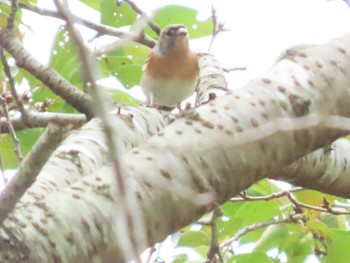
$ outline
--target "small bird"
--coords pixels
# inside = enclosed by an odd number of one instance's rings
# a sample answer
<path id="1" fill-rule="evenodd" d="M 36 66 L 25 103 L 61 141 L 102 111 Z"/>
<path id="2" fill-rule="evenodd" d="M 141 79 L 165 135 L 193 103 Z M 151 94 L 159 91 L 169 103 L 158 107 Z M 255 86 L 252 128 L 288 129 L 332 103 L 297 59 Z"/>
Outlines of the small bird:
<path id="1" fill-rule="evenodd" d="M 141 79 L 140 84 L 143 91 L 147 98 L 148 102 L 151 106 L 158 106 L 166 108 L 170 108 L 175 106 L 179 106 L 182 101 L 193 94 L 197 85 L 199 73 L 198 58 L 196 54 L 190 50 L 188 40 L 188 32 L 185 26 L 180 24 L 173 24 L 166 27 L 161 31 L 159 40 L 154 48 L 150 51 L 148 59 L 145 66 L 145 70 Z"/>

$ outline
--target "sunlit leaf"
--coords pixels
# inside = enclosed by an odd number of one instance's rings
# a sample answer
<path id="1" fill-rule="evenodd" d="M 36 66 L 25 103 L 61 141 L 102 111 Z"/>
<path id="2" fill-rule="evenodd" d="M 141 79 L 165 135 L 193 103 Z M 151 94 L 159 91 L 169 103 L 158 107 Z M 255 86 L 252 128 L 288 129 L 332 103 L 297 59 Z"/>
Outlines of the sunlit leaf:
<path id="1" fill-rule="evenodd" d="M 7 25 L 7 15 L 4 13 L 0 13 L 0 27 L 6 27 Z"/>
<path id="2" fill-rule="evenodd" d="M 7 26 L 7 20 L 11 10 L 10 1 L 0 1 L 0 27 L 4 27 Z M 14 30 L 17 37 L 22 38 L 21 32 L 19 31 L 18 26 L 21 22 L 22 14 L 22 10 L 20 9 L 18 9 L 16 13 L 16 16 L 14 22 Z"/>
<path id="3" fill-rule="evenodd" d="M 347 237 L 349 236 L 349 232 L 344 230 L 337 229 L 333 229 L 329 232 L 329 236 L 331 240 L 336 240 L 340 238 Z"/>
<path id="4" fill-rule="evenodd" d="M 37 4 L 38 1 L 36 0 L 20 0 L 19 2 L 24 4 L 27 5 L 33 5 Z"/>
<path id="5" fill-rule="evenodd" d="M 105 63 L 107 69 L 127 88 L 129 88 L 139 84 L 142 73 L 142 66 L 138 64 L 137 64 L 132 60 L 127 57 L 113 56 L 109 56 L 102 59 L 100 63 Z"/>
<path id="6" fill-rule="evenodd" d="M 100 1 L 98 0 L 79 0 L 79 1 L 92 8 L 96 10 L 99 10 L 100 8 Z"/>
<path id="7" fill-rule="evenodd" d="M 282 243 L 280 243 L 278 247 L 280 251 L 284 251 L 288 258 L 288 262 L 294 262 L 298 257 L 298 260 L 306 258 L 313 250 L 313 237 L 311 233 L 307 232 L 304 228 L 299 225 L 295 225 L 291 224 L 292 225 L 288 225 L 289 235 L 287 235 Z M 302 261 L 295 261 L 298 262 L 304 262 Z"/>
<path id="8" fill-rule="evenodd" d="M 247 254 L 242 254 L 236 255 L 231 258 L 226 262 L 228 263 L 250 263 L 254 262 L 265 263 L 273 263 L 273 261 L 265 254 L 261 252 L 255 252 Z"/>
<path id="9" fill-rule="evenodd" d="M 0 149 L 3 165 L 5 169 L 14 168 L 18 166 L 18 159 L 14 151 L 13 138 L 8 134 L 0 136 Z M 42 129 L 28 129 L 26 130 L 20 131 L 16 133 L 17 137 L 20 142 L 20 146 L 22 153 L 24 156 L 30 151 L 42 132 Z"/>
<path id="10" fill-rule="evenodd" d="M 284 225 L 278 224 L 280 225 L 272 225 L 268 226 L 261 237 L 257 242 L 254 249 L 256 251 L 262 251 L 266 252 L 267 250 L 277 246 L 279 244 L 283 242 L 284 240 L 288 235 L 288 228 Z"/>
<path id="11" fill-rule="evenodd" d="M 228 239 L 233 235 L 238 232 L 237 231 L 241 229 L 244 223 L 244 218 L 238 217 L 234 217 L 232 218 L 228 218 L 224 220 L 225 219 L 219 218 L 217 221 L 217 229 L 218 227 L 219 237 L 220 241 L 224 241 Z"/>
<path id="12" fill-rule="evenodd" d="M 194 247 L 202 245 L 209 245 L 210 243 L 210 237 L 203 231 L 189 231 L 182 234 L 178 242 L 177 246 L 185 246 Z"/>
<path id="13" fill-rule="evenodd" d="M 209 251 L 210 247 L 209 245 L 202 245 L 194 247 L 193 248 L 200 256 L 202 256 L 201 262 L 202 262 L 206 261 L 203 259 L 207 258 L 207 255 Z"/>
<path id="14" fill-rule="evenodd" d="M 210 18 L 201 21 L 197 19 L 198 11 L 195 9 L 183 6 L 175 5 L 168 5 L 155 10 L 152 16 L 153 21 L 157 24 L 162 28 L 170 24 L 184 24 L 188 28 L 190 37 L 193 38 L 197 38 L 209 35 L 211 35 L 212 31 L 212 22 Z M 157 37 L 155 33 L 149 29 L 145 32 L 155 38 Z"/>
<path id="15" fill-rule="evenodd" d="M 294 194 L 297 200 L 303 203 L 315 206 L 322 206 L 325 198 L 328 201 L 330 205 L 333 204 L 333 203 L 336 198 L 335 196 L 330 195 L 316 191 L 312 190 L 304 190 L 306 191 L 301 191 Z M 320 212 L 314 210 L 306 209 L 305 210 L 305 211 L 310 219 L 318 218 L 320 216 Z"/>
<path id="16" fill-rule="evenodd" d="M 101 19 L 101 23 L 115 27 L 120 27 L 133 24 L 135 21 L 137 17 L 137 13 L 131 8 L 129 4 L 122 2 L 120 6 L 116 5 L 116 1 L 110 0 L 101 0 L 100 3 Z"/>
<path id="17" fill-rule="evenodd" d="M 280 214 L 279 207 L 275 200 L 271 200 L 269 201 L 265 201 L 247 202 L 238 210 L 235 216 L 244 218 L 245 220 L 244 224 L 247 225 L 262 221 L 269 220 Z"/>
<path id="18" fill-rule="evenodd" d="M 135 106 L 140 104 L 140 102 L 138 101 L 128 94 L 128 93 L 117 90 L 110 89 L 105 93 L 107 93 L 109 98 L 118 103 L 130 105 L 134 105 Z"/>
<path id="19" fill-rule="evenodd" d="M 325 224 L 321 222 L 313 221 L 308 221 L 306 224 L 306 225 L 311 232 L 312 230 L 312 233 L 323 236 L 324 237 L 328 237 L 330 235 L 330 231 L 329 227 Z"/>
<path id="20" fill-rule="evenodd" d="M 335 263 L 346 263 L 350 262 L 350 255 L 349 251 L 350 245 L 350 237 L 348 236 L 346 237 L 340 238 L 331 243 L 328 248 L 327 255 L 328 262 Z"/>
<path id="21" fill-rule="evenodd" d="M 272 194 L 272 189 L 273 185 L 271 183 L 268 179 L 264 179 L 254 184 L 246 191 L 248 195 L 257 196 L 269 195 Z"/>
<path id="22" fill-rule="evenodd" d="M 53 45 L 51 52 L 50 62 L 50 66 L 57 70 L 61 76 L 73 84 L 77 86 L 82 87 L 82 83 L 80 71 L 81 69 L 80 65 L 80 61 L 75 47 L 70 40 L 69 36 L 67 32 L 64 27 L 60 27 L 58 31 L 54 40 Z"/>

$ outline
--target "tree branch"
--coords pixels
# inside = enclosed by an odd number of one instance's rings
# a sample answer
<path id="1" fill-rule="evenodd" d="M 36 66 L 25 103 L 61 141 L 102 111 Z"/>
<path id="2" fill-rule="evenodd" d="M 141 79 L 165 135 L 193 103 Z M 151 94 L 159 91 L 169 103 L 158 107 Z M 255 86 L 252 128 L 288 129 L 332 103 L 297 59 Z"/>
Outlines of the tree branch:
<path id="1" fill-rule="evenodd" d="M 303 219 L 304 215 L 302 214 L 292 214 L 288 217 L 283 219 L 274 219 L 269 221 L 253 224 L 246 227 L 245 227 L 237 232 L 234 236 L 226 241 L 220 245 L 221 250 L 225 247 L 229 247 L 233 242 L 237 241 L 243 236 L 253 231 L 259 230 L 259 229 L 267 227 L 271 225 L 282 224 L 291 223 L 295 223 L 302 219 Z"/>
<path id="2" fill-rule="evenodd" d="M 200 73 L 199 80 L 196 90 L 197 93 L 195 105 L 197 106 L 208 102 L 223 94 L 225 94 L 228 90 L 227 84 L 220 64 L 214 55 L 207 53 L 198 53 Z"/>
<path id="3" fill-rule="evenodd" d="M 240 194 L 241 198 L 230 198 L 229 200 L 232 202 L 251 201 L 267 201 L 273 199 L 275 199 L 286 196 L 291 193 L 292 193 L 305 190 L 305 189 L 300 187 L 296 187 L 294 188 L 286 191 L 282 191 L 265 196 L 249 196 L 244 193 L 245 194 Z"/>
<path id="4" fill-rule="evenodd" d="M 7 184 L 5 189 L 0 194 L 0 225 L 2 225 L 3 220 L 7 217 L 8 213 L 14 208 L 18 201 L 34 181 L 51 154 L 57 147 L 62 140 L 68 133 L 71 129 L 70 125 L 63 127 L 56 124 L 50 124 L 37 142 L 34 147 L 24 159 L 15 176 Z"/>
<path id="5" fill-rule="evenodd" d="M 290 165 L 285 167 L 276 173 L 272 174 L 268 177 L 276 179 L 281 179 L 289 182 L 293 184 L 339 196 L 350 197 L 349 184 L 350 186 L 350 179 L 348 175 L 350 168 L 350 162 L 348 159 L 350 155 L 350 141 L 343 139 L 339 139 L 325 147 L 317 150 L 297 160 Z M 349 119 L 340 118 L 334 122 L 338 122 L 338 129 L 344 128 L 349 121 Z"/>
<path id="6" fill-rule="evenodd" d="M 16 135 L 14 128 L 9 116 L 8 106 L 6 102 L 6 99 L 4 98 L 0 95 L 0 99 L 3 110 L 5 117 L 5 119 L 4 126 L 0 126 L 2 127 L 6 127 L 8 130 L 12 138 L 14 147 L 14 150 L 20 164 L 23 158 L 23 156 L 20 147 L 20 142 Z"/>
<path id="7" fill-rule="evenodd" d="M 18 5 L 17 0 L 11 0 L 11 8 L 10 13 L 7 20 L 7 29 L 12 30 L 14 27 L 14 22 L 15 20 L 18 7 Z"/>
<path id="8" fill-rule="evenodd" d="M 2 47 L 0 47 L 0 55 L 3 66 L 3 70 L 4 70 L 6 76 L 7 76 L 11 92 L 11 93 L 21 114 L 24 119 L 26 115 L 22 99 L 19 97 L 16 89 L 14 80 L 11 74 L 10 67 L 7 61 L 7 60 L 6 56 Z"/>
<path id="9" fill-rule="evenodd" d="M 314 206 L 307 204 L 299 202 L 290 194 L 287 195 L 287 196 L 290 201 L 298 208 L 304 208 L 316 211 L 321 212 L 329 213 L 335 215 L 349 215 L 350 213 L 350 209 L 339 209 L 333 208 L 328 205 L 324 205 L 324 207 Z"/>
<path id="10" fill-rule="evenodd" d="M 107 25 L 99 24 L 83 18 L 81 18 L 72 14 L 72 17 L 76 23 L 84 26 L 96 31 L 100 36 L 105 35 L 114 36 L 123 39 L 129 39 L 132 41 L 142 44 L 151 48 L 155 46 L 156 41 L 153 39 L 143 34 L 135 34 L 131 32 L 126 32 Z M 30 6 L 20 3 L 19 2 L 19 7 L 26 10 L 34 12 L 40 15 L 53 17 L 59 19 L 63 19 L 62 15 L 55 11 L 41 8 L 34 6 Z"/>
<path id="11" fill-rule="evenodd" d="M 158 35 L 160 35 L 161 30 L 158 25 L 156 25 L 148 15 L 132 1 L 130 0 L 121 0 L 116 2 L 119 6 L 122 2 L 125 2 L 130 5 L 131 8 L 137 13 L 146 19 L 147 23 L 152 30 Z"/>
<path id="12" fill-rule="evenodd" d="M 40 112 L 28 111 L 25 120 L 20 116 L 16 115 L 16 116 L 10 118 L 10 121 L 13 127 L 13 129 L 17 131 L 29 128 L 43 128 L 47 127 L 50 122 L 54 122 L 60 125 L 63 125 L 69 123 L 75 128 L 79 127 L 86 122 L 86 117 L 82 114 L 70 114 L 62 113 L 44 112 Z M 4 118 L 0 118 L 0 126 L 1 128 L 0 133 L 6 133 L 11 132 L 6 124 L 7 120 Z"/>

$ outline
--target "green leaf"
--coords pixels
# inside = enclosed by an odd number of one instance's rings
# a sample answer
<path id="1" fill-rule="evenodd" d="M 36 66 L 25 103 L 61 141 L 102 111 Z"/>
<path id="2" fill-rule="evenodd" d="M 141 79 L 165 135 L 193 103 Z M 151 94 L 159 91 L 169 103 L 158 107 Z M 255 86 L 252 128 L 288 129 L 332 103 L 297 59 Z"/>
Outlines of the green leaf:
<path id="1" fill-rule="evenodd" d="M 269 200 L 271 201 L 265 201 L 247 202 L 238 210 L 235 216 L 235 217 L 239 217 L 244 218 L 244 225 L 248 225 L 262 221 L 270 220 L 274 217 L 280 215 L 279 207 L 278 203 L 274 200 Z"/>
<path id="2" fill-rule="evenodd" d="M 0 27 L 6 27 L 7 25 L 7 19 L 11 11 L 10 1 L 0 1 Z M 21 23 L 22 14 L 22 10 L 20 9 L 18 9 L 16 13 L 15 21 L 14 26 L 15 26 L 14 30 L 16 34 L 19 38 L 22 38 L 21 32 L 19 30 L 17 26 Z"/>
<path id="3" fill-rule="evenodd" d="M 176 5 L 168 5 L 166 6 L 155 10 L 152 17 L 153 21 L 157 24 L 162 28 L 170 24 L 183 24 L 188 28 L 189 34 L 191 38 L 197 38 L 209 35 L 211 35 L 212 31 L 212 22 L 210 18 L 200 22 L 197 18 L 198 12 L 197 10 L 192 8 Z M 155 38 L 157 37 L 155 33 L 149 28 L 146 31 L 146 33 Z"/>
<path id="4" fill-rule="evenodd" d="M 33 91 L 33 95 L 32 97 L 34 102 L 43 102 L 47 99 L 51 99 L 51 102 L 47 108 L 49 111 L 56 112 L 72 113 L 77 112 L 77 111 L 68 104 L 61 98 L 54 94 L 50 89 L 45 86 L 41 86 Z"/>
<path id="5" fill-rule="evenodd" d="M 101 23 L 115 27 L 119 28 L 120 27 L 128 25 L 132 25 L 135 21 L 137 17 L 137 13 L 130 7 L 130 5 L 124 2 L 119 6 L 118 7 L 115 0 L 101 0 L 100 4 L 101 18 Z"/>
<path id="6" fill-rule="evenodd" d="M 0 27 L 6 27 L 7 25 L 7 18 L 8 16 L 4 13 L 1 12 L 0 15 Z"/>
<path id="7" fill-rule="evenodd" d="M 220 241 L 224 241 L 231 237 L 234 234 L 242 227 L 244 220 L 244 218 L 239 217 L 235 217 L 235 216 L 237 212 L 245 203 L 246 202 L 227 202 L 220 206 L 224 216 L 220 218 L 218 218 L 217 223 Z"/>
<path id="8" fill-rule="evenodd" d="M 209 252 L 210 246 L 208 245 L 201 245 L 199 246 L 193 247 L 193 248 L 202 258 L 201 262 L 202 262 L 206 261 L 203 259 L 207 258 L 208 250 Z"/>
<path id="9" fill-rule="evenodd" d="M 255 245 L 254 251 L 260 251 L 265 252 L 272 248 L 277 247 L 280 243 L 284 242 L 285 239 L 288 235 L 288 229 L 286 225 L 282 225 L 280 224 L 278 225 L 271 225 L 267 227 L 260 239 L 256 242 L 256 247 Z"/>
<path id="10" fill-rule="evenodd" d="M 349 236 L 349 232 L 345 230 L 336 229 L 332 229 L 329 233 L 330 240 L 336 240 L 340 238 L 347 237 Z"/>
<path id="11" fill-rule="evenodd" d="M 203 245 L 209 245 L 210 243 L 210 239 L 208 235 L 203 231 L 188 231 L 184 233 L 183 233 L 180 238 L 178 242 L 177 246 L 184 246 L 195 247 Z"/>
<path id="12" fill-rule="evenodd" d="M 100 67 L 105 68 L 108 70 L 127 88 L 129 88 L 139 84 L 141 76 L 142 76 L 142 66 L 137 64 L 131 59 L 125 56 L 110 56 L 103 58 L 100 63 L 105 64 Z"/>
<path id="13" fill-rule="evenodd" d="M 9 169 L 14 168 L 18 166 L 18 159 L 14 151 L 13 140 L 9 134 L 5 134 L 0 136 L 0 151 L 3 164 L 5 169 Z M 28 129 L 22 131 L 16 132 L 17 137 L 20 142 L 20 146 L 23 156 L 24 156 L 30 151 L 37 140 L 42 133 L 43 129 Z"/>
<path id="14" fill-rule="evenodd" d="M 336 198 L 335 196 L 330 195 L 316 191 L 312 190 L 304 190 L 306 191 L 301 191 L 294 194 L 297 200 L 303 203 L 304 203 L 315 206 L 322 206 L 324 198 L 326 198 L 330 205 L 333 204 L 333 203 Z M 319 218 L 321 213 L 317 211 L 313 210 L 306 209 L 305 212 L 311 220 L 314 220 L 315 218 Z"/>
<path id="15" fill-rule="evenodd" d="M 96 10 L 99 10 L 100 8 L 100 1 L 96 0 L 81 0 L 79 1 L 90 7 Z"/>
<path id="16" fill-rule="evenodd" d="M 349 251 L 350 245 L 350 238 L 348 235 L 347 237 L 339 238 L 330 244 L 328 248 L 327 255 L 328 262 L 335 263 L 346 263 L 350 262 L 350 255 Z"/>
<path id="17" fill-rule="evenodd" d="M 221 219 L 223 218 L 219 218 L 217 221 L 217 226 L 219 234 L 219 239 L 220 241 L 224 241 L 228 239 L 238 231 L 241 229 L 244 222 L 244 219 L 240 217 L 232 217 L 234 218 L 229 218 L 226 220 Z"/>
<path id="18" fill-rule="evenodd" d="M 145 62 L 148 56 L 149 50 L 149 48 L 143 45 L 131 43 L 131 44 L 124 48 L 123 51 L 123 55 L 128 57 L 128 58 L 132 59 L 134 63 L 142 66 Z"/>
<path id="19" fill-rule="evenodd" d="M 329 227 L 325 224 L 321 222 L 317 221 L 308 221 L 306 224 L 306 225 L 311 232 L 315 234 L 320 235 L 324 237 L 328 237 L 330 235 L 330 231 Z"/>
<path id="20" fill-rule="evenodd" d="M 135 106 L 140 104 L 140 102 L 138 101 L 128 94 L 128 93 L 117 90 L 112 89 L 108 89 L 106 93 L 109 95 L 107 96 L 113 100 L 113 101 L 119 103 L 117 104 L 122 104 L 131 105 Z"/>
<path id="21" fill-rule="evenodd" d="M 272 194 L 272 186 L 273 186 L 269 180 L 267 179 L 263 179 L 256 183 L 251 186 L 247 191 L 247 195 L 258 196 L 268 195 Z"/>
<path id="22" fill-rule="evenodd" d="M 302 226 L 293 224 L 288 224 L 289 234 L 285 238 L 283 242 L 278 245 L 278 249 L 285 252 L 288 258 L 288 262 L 299 262 L 304 262 L 300 259 L 305 258 L 313 252 L 313 243 L 314 245 L 313 235 L 309 232 Z"/>
<path id="23" fill-rule="evenodd" d="M 67 32 L 64 27 L 59 27 L 58 31 L 54 40 L 53 45 L 51 52 L 50 62 L 50 66 L 57 70 L 63 78 L 70 82 L 74 85 L 82 87 L 82 83 L 80 71 L 81 67 L 80 68 L 80 63 L 76 48 L 74 46 L 70 40 Z"/>
<path id="24" fill-rule="evenodd" d="M 269 200 L 271 201 L 266 201 L 248 202 L 244 203 L 244 205 L 240 207 L 234 217 L 234 218 L 239 219 L 239 218 L 243 220 L 242 227 L 250 225 L 258 222 L 271 220 L 273 217 L 280 216 L 279 205 L 276 200 Z M 255 242 L 260 237 L 264 230 L 265 229 L 259 229 L 259 230 L 251 232 L 245 235 L 241 238 L 240 242 Z"/>
<path id="25" fill-rule="evenodd" d="M 236 255 L 231 258 L 226 262 L 228 263 L 250 263 L 254 262 L 261 263 L 273 263 L 273 261 L 265 254 L 261 252 L 255 252 L 247 254 L 242 254 Z"/>
<path id="26" fill-rule="evenodd" d="M 26 5 L 33 5 L 37 4 L 37 0 L 22 0 L 18 2 L 25 4 Z"/>
<path id="27" fill-rule="evenodd" d="M 176 263 L 182 263 L 187 261 L 188 259 L 188 255 L 186 254 L 179 254 L 174 257 L 175 259 L 171 262 Z"/>
<path id="28" fill-rule="evenodd" d="M 224 215 L 224 216 L 231 217 L 235 216 L 237 212 L 246 202 L 242 202 L 244 201 L 240 202 L 226 202 L 222 205 L 220 207 Z"/>

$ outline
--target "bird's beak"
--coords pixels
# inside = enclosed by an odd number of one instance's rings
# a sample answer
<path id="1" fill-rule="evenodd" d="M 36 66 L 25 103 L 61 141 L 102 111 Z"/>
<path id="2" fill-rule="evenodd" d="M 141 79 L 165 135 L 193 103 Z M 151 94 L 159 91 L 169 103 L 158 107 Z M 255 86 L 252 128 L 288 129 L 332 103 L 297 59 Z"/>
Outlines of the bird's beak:
<path id="1" fill-rule="evenodd" d="M 186 28 L 182 27 L 180 27 L 177 31 L 177 36 L 183 36 L 183 37 L 188 35 L 188 32 Z"/>

